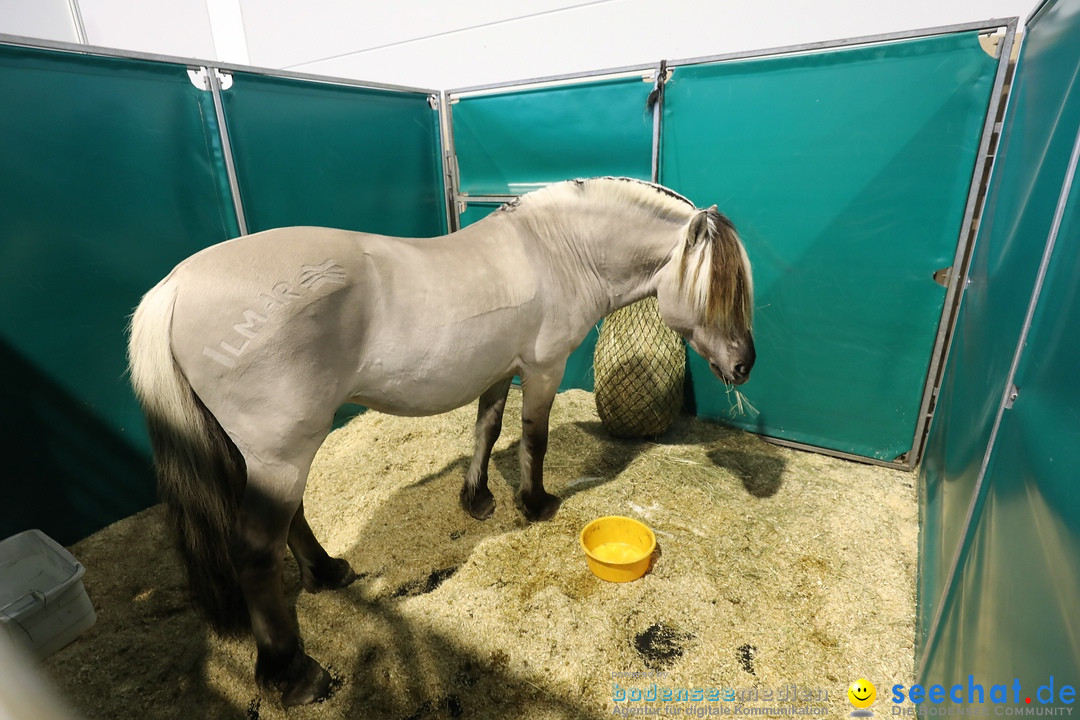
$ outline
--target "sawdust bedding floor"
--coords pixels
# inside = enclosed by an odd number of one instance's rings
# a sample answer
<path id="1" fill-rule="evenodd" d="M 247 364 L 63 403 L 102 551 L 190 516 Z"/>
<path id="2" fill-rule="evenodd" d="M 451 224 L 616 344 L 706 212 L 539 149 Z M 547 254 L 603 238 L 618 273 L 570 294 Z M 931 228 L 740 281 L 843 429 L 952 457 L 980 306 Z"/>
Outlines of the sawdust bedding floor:
<path id="1" fill-rule="evenodd" d="M 99 614 L 96 626 L 45 663 L 46 672 L 77 711 L 87 718 L 556 718 L 601 718 L 630 709 L 766 708 L 784 705 L 847 716 L 846 687 L 861 676 L 881 685 L 910 683 L 913 663 L 917 513 L 913 474 L 782 448 L 722 425 L 684 416 L 658 441 L 617 441 L 602 431 L 591 393 L 572 391 L 558 396 L 552 415 L 545 485 L 564 501 L 553 521 L 529 524 L 515 505 L 521 393 L 512 391 L 489 482 L 498 502 L 494 517 L 479 523 L 458 508 L 457 495 L 471 451 L 473 406 L 432 418 L 401 418 L 365 412 L 331 434 L 315 461 L 305 501 L 309 521 L 330 552 L 347 558 L 361 577 L 344 592 L 301 593 L 295 563 L 288 559 L 285 580 L 309 653 L 329 668 L 337 681 L 334 695 L 322 704 L 284 711 L 273 693 L 261 692 L 253 680 L 253 641 L 221 639 L 208 632 L 187 604 L 180 566 L 165 537 L 160 506 L 121 521 L 74 545 L 73 551 L 86 567 L 85 584 Z M 610 585 L 590 575 L 577 542 L 578 532 L 592 518 L 613 514 L 634 516 L 654 528 L 659 543 L 651 572 L 636 582 Z M 653 691 L 692 700 L 646 703 Z"/>

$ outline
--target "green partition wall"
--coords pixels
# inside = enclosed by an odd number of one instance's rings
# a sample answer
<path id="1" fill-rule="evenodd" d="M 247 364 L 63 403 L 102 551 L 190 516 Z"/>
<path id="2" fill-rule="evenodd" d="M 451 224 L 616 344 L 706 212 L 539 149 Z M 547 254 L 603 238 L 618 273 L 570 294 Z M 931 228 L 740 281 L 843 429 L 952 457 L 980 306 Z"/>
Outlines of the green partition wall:
<path id="1" fill-rule="evenodd" d="M 941 347 L 943 314 L 951 307 L 950 289 L 935 281 L 935 273 L 953 265 L 971 208 L 971 190 L 1004 62 L 982 48 L 980 33 L 998 28 L 992 23 L 913 36 L 749 57 L 673 62 L 665 88 L 657 152 L 658 180 L 704 206 L 715 203 L 732 217 L 744 238 L 756 270 L 758 366 L 744 392 L 757 412 L 734 418 L 729 393 L 695 354 L 689 353 L 689 400 L 697 415 L 723 420 L 778 439 L 887 462 L 914 463 L 927 400 L 927 381 Z M 487 212 L 484 202 L 571 177 L 621 174 L 648 180 L 654 135 L 646 102 L 653 85 L 638 77 L 466 93 L 451 105 L 462 223 L 473 222 Z M 570 359 L 574 376 L 591 377 L 591 343 Z"/>
<path id="2" fill-rule="evenodd" d="M 560 180 L 607 175 L 652 179 L 653 117 L 646 104 L 653 85 L 637 76 L 536 88 L 517 88 L 474 94 L 451 93 L 452 127 L 459 177 L 458 193 L 471 196 L 516 195 Z"/>
<path id="3" fill-rule="evenodd" d="M 697 412 L 777 438 L 885 461 L 899 460 L 912 450 L 946 291 L 932 276 L 953 263 L 999 61 L 982 50 L 977 32 L 971 31 L 814 52 L 677 67 L 666 88 L 661 139 L 660 181 L 705 206 L 715 203 L 730 216 L 741 233 L 754 266 L 756 298 L 755 330 L 758 358 L 751 380 L 741 389 L 758 412 L 732 417 L 728 392 L 693 352 L 688 365 Z"/>
<path id="4" fill-rule="evenodd" d="M 235 159 L 243 208 L 250 232 L 291 225 L 316 225 L 411 237 L 437 236 L 446 232 L 446 206 L 442 189 L 438 116 L 426 95 L 236 72 L 232 74 L 232 86 L 223 92 L 223 104 Z"/>
<path id="5" fill-rule="evenodd" d="M 18 448 L 1 480 L 0 537 L 34 526 L 67 544 L 152 503 L 156 498 L 143 420 L 125 376 L 125 325 L 139 298 L 185 256 L 241 232 L 213 93 L 189 76 L 189 63 L 73 47 L 32 48 L 0 43 L 0 168 L 0 355 L 4 408 L 0 422 L 7 448 Z M 374 89 L 312 79 L 271 77 L 235 69 L 221 97 L 240 195 L 250 231 L 281 225 L 321 224 L 409 236 L 441 235 L 447 229 L 437 115 L 427 92 Z"/>
<path id="6" fill-rule="evenodd" d="M 951 685 L 971 677 L 985 685 L 1019 683 L 1036 708 L 1044 705 L 1035 690 L 1053 680 L 1057 688 L 1080 686 L 1080 492 L 1076 469 L 1080 464 L 1080 352 L 1076 329 L 1080 324 L 1080 184 L 1076 179 L 1080 144 L 1080 0 L 1047 3 L 1027 26 L 970 274 L 919 479 L 921 507 L 918 634 L 919 678 L 923 683 Z"/>
<path id="7" fill-rule="evenodd" d="M 0 537 L 36 525 L 64 542 L 76 540 L 106 523 L 146 506 L 155 498 L 143 422 L 125 378 L 125 323 L 138 298 L 184 256 L 238 232 L 227 190 L 211 97 L 193 86 L 183 65 L 0 46 L 0 169 L 0 361 L 4 366 L 2 422 L 8 469 L 0 476 L 4 499 L 0 504 Z"/>

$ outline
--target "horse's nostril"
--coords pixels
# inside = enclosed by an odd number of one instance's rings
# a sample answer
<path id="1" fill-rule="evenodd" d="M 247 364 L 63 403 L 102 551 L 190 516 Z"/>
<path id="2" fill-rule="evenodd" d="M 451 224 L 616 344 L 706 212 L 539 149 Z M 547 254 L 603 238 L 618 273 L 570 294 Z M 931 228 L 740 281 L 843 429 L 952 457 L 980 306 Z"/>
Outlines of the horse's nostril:
<path id="1" fill-rule="evenodd" d="M 742 363 L 735 364 L 734 371 L 738 377 L 745 377 L 749 375 L 750 369 L 746 364 Z"/>

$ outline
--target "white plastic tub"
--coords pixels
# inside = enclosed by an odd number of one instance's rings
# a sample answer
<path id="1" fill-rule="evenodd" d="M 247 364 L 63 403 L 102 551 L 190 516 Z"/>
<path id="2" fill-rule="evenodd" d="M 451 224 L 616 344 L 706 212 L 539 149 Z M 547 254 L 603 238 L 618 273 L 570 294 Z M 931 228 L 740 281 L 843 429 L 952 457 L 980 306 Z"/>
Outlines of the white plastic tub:
<path id="1" fill-rule="evenodd" d="M 45 658 L 73 641 L 96 621 L 96 614 L 81 580 L 85 569 L 68 551 L 39 530 L 27 530 L 0 542 L 0 627 L 15 642 L 39 658 Z"/>

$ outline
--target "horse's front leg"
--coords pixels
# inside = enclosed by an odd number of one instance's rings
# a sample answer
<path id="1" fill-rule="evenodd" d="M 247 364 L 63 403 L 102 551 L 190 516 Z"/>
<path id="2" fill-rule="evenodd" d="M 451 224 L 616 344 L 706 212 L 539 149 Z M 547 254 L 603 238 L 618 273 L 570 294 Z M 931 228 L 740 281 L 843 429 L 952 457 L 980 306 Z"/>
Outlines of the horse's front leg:
<path id="1" fill-rule="evenodd" d="M 547 450 L 550 412 L 564 368 L 560 366 L 556 371 L 523 376 L 522 438 L 520 450 L 521 481 L 519 498 L 526 517 L 532 521 L 547 520 L 554 516 L 561 503 L 559 498 L 546 492 L 543 485 L 543 462 Z"/>
<path id="2" fill-rule="evenodd" d="M 289 490 L 299 482 L 302 491 L 303 479 L 280 477 L 281 473 L 248 457 L 248 483 L 238 515 L 231 553 L 248 609 L 257 649 L 256 678 L 262 684 L 280 691 L 284 706 L 305 704 L 328 696 L 331 683 L 330 675 L 304 652 L 295 616 L 285 599 L 282 581 L 282 562 L 288 534 L 301 501 Z M 295 467 L 284 474 L 296 476 Z"/>
<path id="3" fill-rule="evenodd" d="M 512 378 L 508 378 L 495 384 L 480 396 L 475 427 L 475 439 L 474 454 L 460 494 L 461 505 L 470 515 L 479 520 L 483 520 L 491 516 L 495 507 L 495 500 L 488 487 L 488 466 L 493 447 L 501 433 L 503 413 Z"/>

